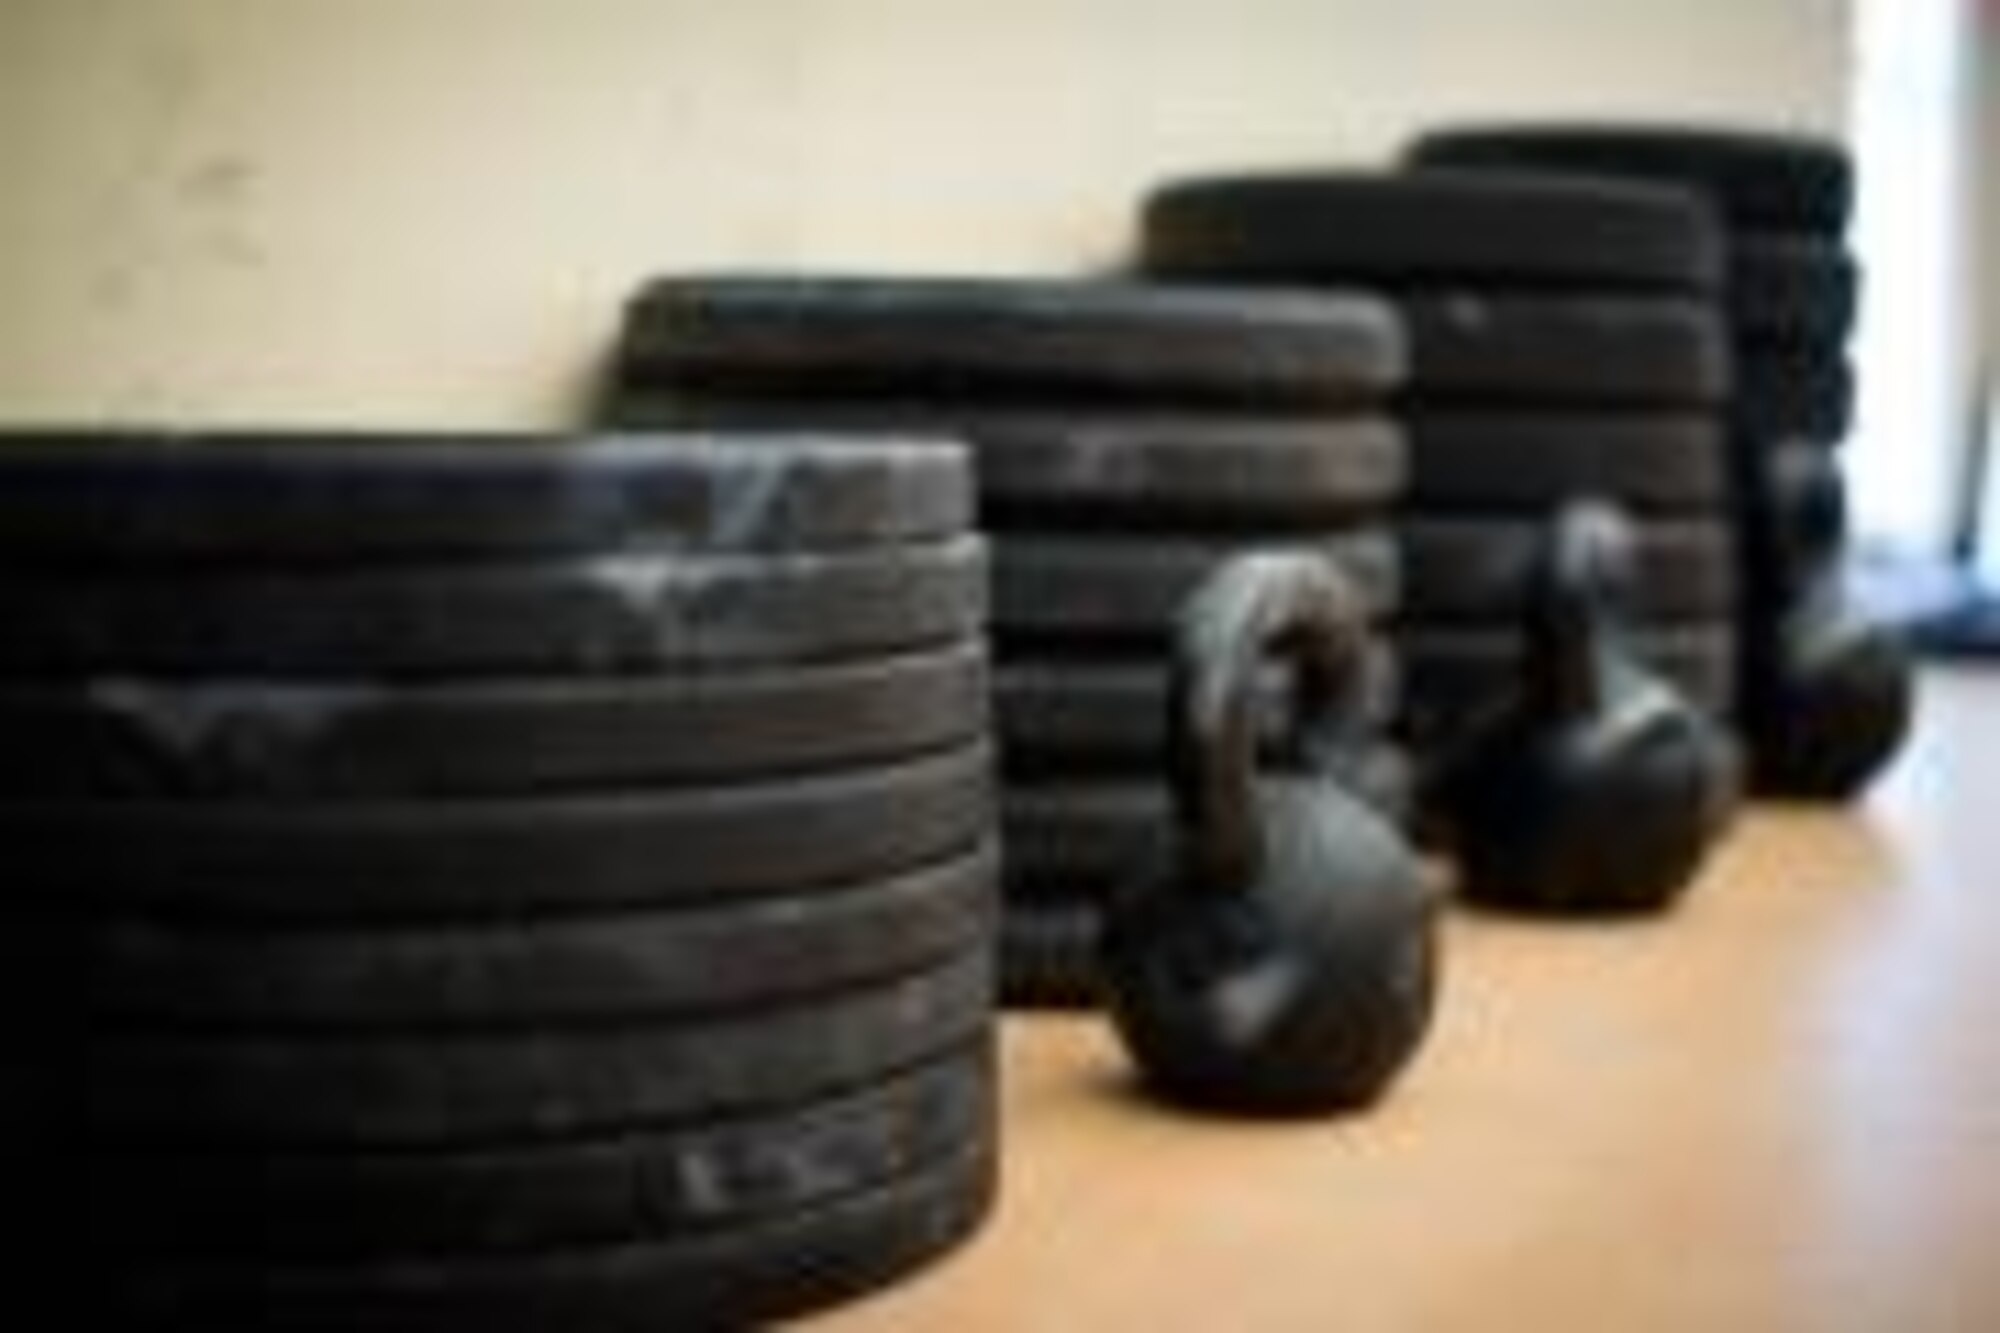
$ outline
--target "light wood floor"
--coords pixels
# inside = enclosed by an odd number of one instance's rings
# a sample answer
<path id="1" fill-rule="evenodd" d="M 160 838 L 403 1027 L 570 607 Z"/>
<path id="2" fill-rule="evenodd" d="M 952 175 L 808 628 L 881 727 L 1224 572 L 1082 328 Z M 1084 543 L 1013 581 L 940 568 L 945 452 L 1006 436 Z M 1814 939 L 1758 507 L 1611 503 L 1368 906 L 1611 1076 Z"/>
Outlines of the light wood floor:
<path id="1" fill-rule="evenodd" d="M 1919 741 L 1865 804 L 1844 812 L 1762 807 L 1741 825 L 1674 917 L 1653 924 L 1564 926 L 1460 915 L 1451 923 L 1443 1010 L 1430 1044 L 1383 1107 L 1365 1117 L 1287 1128 L 1178 1118 L 1131 1096 L 1110 1033 L 1093 1020 L 1014 1019 L 1006 1030 L 1007 1141 L 1004 1204 L 977 1243 L 916 1281 L 824 1320 L 828 1329 L 867 1330 L 1535 1330 L 2000 1330 L 2000 674 L 1927 677 Z"/>

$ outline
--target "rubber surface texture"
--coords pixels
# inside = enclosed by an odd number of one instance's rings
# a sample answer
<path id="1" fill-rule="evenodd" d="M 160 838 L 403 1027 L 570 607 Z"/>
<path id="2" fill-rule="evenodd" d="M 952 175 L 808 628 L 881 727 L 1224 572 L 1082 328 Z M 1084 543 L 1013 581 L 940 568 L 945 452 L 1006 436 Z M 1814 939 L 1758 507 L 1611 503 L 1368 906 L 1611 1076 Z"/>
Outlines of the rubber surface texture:
<path id="1" fill-rule="evenodd" d="M 75 1058 L 79 1066 L 75 1126 L 92 1138 L 162 1150 L 467 1148 L 615 1132 L 649 1125 L 783 1107 L 864 1084 L 971 1041 L 985 1032 L 995 991 L 990 941 L 914 972 L 800 999 L 664 1021 L 486 1031 L 329 1032 L 304 1039 L 284 1034 L 194 1034 L 163 1026 L 95 1025 Z"/>
<path id="2" fill-rule="evenodd" d="M 1096 1008 L 1103 1000 L 1098 941 L 1103 910 L 1093 901 L 1066 903 L 1054 900 L 1010 902 L 1003 919 L 1001 945 L 1001 999 L 1009 1008 L 1071 1010 Z"/>
<path id="3" fill-rule="evenodd" d="M 895 759 L 977 739 L 988 723 L 984 649 L 969 643 L 928 652 L 806 667 L 628 677 L 475 681 L 396 685 L 110 679 L 71 685 L 0 685 L 0 796 L 19 799 L 237 797 L 274 798 L 507 796 L 784 775 Z"/>
<path id="4" fill-rule="evenodd" d="M 983 1040 L 863 1085 L 792 1106 L 735 1117 L 571 1140 L 420 1152 L 165 1153 L 99 1148 L 79 1168 L 99 1242 L 117 1252 L 154 1259 L 378 1260 L 428 1252 L 532 1256 L 534 1251 L 685 1236 L 763 1221 L 894 1181 L 995 1136 L 995 1070 L 991 1044 Z"/>
<path id="5" fill-rule="evenodd" d="M 1400 624 L 1427 627 L 1466 622 L 1513 623 L 1521 613 L 1546 543 L 1546 521 L 1535 516 L 1429 518 L 1417 513 L 1399 525 L 1406 587 Z M 1727 619 L 1735 605 L 1735 550 L 1728 525 L 1720 514 L 1708 519 L 1653 519 L 1634 525 L 1634 568 L 1630 594 L 1632 615 L 1641 622 Z"/>
<path id="6" fill-rule="evenodd" d="M 1156 660 L 1140 654 L 1128 659 L 1093 656 L 1074 660 L 1046 655 L 1010 659 L 994 675 L 995 718 L 1006 774 L 1075 773 L 1104 768 L 1164 771 L 1167 721 L 1167 670 Z M 1393 651 L 1384 644 L 1369 660 L 1365 712 L 1354 719 L 1357 729 L 1386 726 L 1396 715 L 1400 685 Z M 1287 744 L 1291 691 L 1284 675 L 1274 669 L 1261 683 L 1260 728 L 1267 755 L 1277 763 L 1293 757 Z"/>
<path id="7" fill-rule="evenodd" d="M 1634 289 L 1711 290 L 1720 278 L 1719 241 L 1705 211 L 1684 192 L 1622 183 L 1558 178 L 1502 179 L 1480 173 L 1419 172 L 1404 174 L 1306 174 L 1206 178 L 1171 183 L 1148 198 L 1143 218 L 1144 263 L 1155 273 L 1180 277 L 1430 285 L 1465 280 L 1484 285 L 1628 287 Z"/>
<path id="8" fill-rule="evenodd" d="M 412 802 L 15 802 L 0 804 L 0 839 L 9 848 L 10 897 L 15 910 L 132 914 L 162 920 L 337 922 L 512 920 L 522 915 L 703 903 L 798 891 L 913 868 L 980 843 L 992 824 L 991 756 L 977 744 L 888 765 L 809 777 L 613 794 Z"/>
<path id="9" fill-rule="evenodd" d="M 978 478 L 981 511 L 988 523 L 1006 526 L 1019 520 L 1116 523 L 1122 529 L 1185 527 L 1293 528 L 1338 523 L 1379 511 L 1397 497 L 1406 479 L 1406 447 L 1392 419 L 1363 412 L 1093 404 L 1073 401 L 1020 404 L 926 402 L 904 399 L 809 401 L 685 394 L 626 398 L 621 408 L 629 420 L 704 424 L 709 428 L 752 431 L 814 424 L 847 432 L 933 433 L 970 443 Z"/>
<path id="10" fill-rule="evenodd" d="M 40 929 L 16 927 L 0 950 L 10 967 L 42 968 L 51 987 L 67 986 L 74 1006 L 95 1024 L 162 1024 L 183 1032 L 294 1031 L 501 1030 L 596 1022 L 632 1022 L 792 1000 L 903 973 L 987 942 L 998 894 L 996 849 L 990 846 L 906 871 L 733 903 L 657 911 L 511 918 L 468 925 L 275 930 L 203 929 L 114 914 L 83 916 Z"/>
<path id="11" fill-rule="evenodd" d="M 949 537 L 967 529 L 972 511 L 972 482 L 962 457 L 936 440 L 840 440 L 817 434 L 755 443 L 711 435 L 633 436 L 432 435 L 0 430 L 0 549 L 10 573 L 33 567 L 230 563 L 268 565 L 576 556 L 622 550 L 703 552 L 814 551 Z"/>
<path id="12" fill-rule="evenodd" d="M 997 1182 L 997 1156 L 990 1146 L 977 1146 L 880 1186 L 749 1225 L 687 1237 L 514 1257 L 420 1256 L 377 1265 L 161 1264 L 102 1274 L 90 1299 L 102 1326 L 151 1330 L 257 1329 L 278 1333 L 463 1333 L 547 1333 L 558 1328 L 608 1333 L 655 1333 L 667 1327 L 741 1328 L 796 1315 L 874 1289 L 952 1249 L 974 1232 L 990 1208 Z"/>
<path id="13" fill-rule="evenodd" d="M 1544 168 L 1597 176 L 1677 183 L 1705 192 L 1735 228 L 1793 230 L 1835 235 L 1845 229 L 1852 211 L 1855 190 L 1853 165 L 1847 151 L 1835 142 L 1810 137 L 1667 125 L 1551 123 L 1474 126 L 1449 129 L 1425 136 L 1410 151 L 1416 161 L 1457 167 Z"/>
<path id="14" fill-rule="evenodd" d="M 296 574 L 234 572 L 183 577 L 154 572 L 0 576 L 0 677 L 108 676 L 346 678 L 638 673 L 673 667 L 812 661 L 933 646 L 976 633 L 984 621 L 984 543 L 970 537 L 832 556 L 613 556 L 558 564 L 474 565 Z"/>
<path id="15" fill-rule="evenodd" d="M 1727 285 L 1727 310 L 1738 336 L 1825 349 L 1843 346 L 1852 331 L 1859 309 L 1861 278 L 1858 262 L 1843 245 L 1809 236 L 1773 234 L 1738 235 L 1731 237 Z"/>
<path id="16" fill-rule="evenodd" d="M 1715 303 L 1690 299 L 1544 296 L 1460 290 L 1404 295 L 1399 303 L 1410 326 L 1413 368 L 1408 398 L 1426 404 L 1461 400 L 1481 405 L 1649 405 L 1683 409 L 1722 402 L 1729 388 L 1729 344 L 1720 309 Z"/>
<path id="17" fill-rule="evenodd" d="M 669 384 L 839 393 L 924 392 L 946 397 L 1054 393 L 1279 402 L 1341 401 L 1372 397 L 1402 380 L 1407 360 L 1400 325 L 1391 309 L 1374 297 L 1180 290 L 1132 283 L 989 279 L 739 277 L 662 278 L 643 289 L 628 306 L 618 379 L 623 388 Z"/>
<path id="18" fill-rule="evenodd" d="M 1311 540 L 1301 537 L 1272 541 L 1243 536 L 1158 538 L 1129 538 L 1118 534 L 1078 536 L 1009 532 L 998 537 L 994 544 L 993 627 L 1003 653 L 1014 646 L 1054 643 L 1163 643 L 1183 600 L 1218 562 L 1247 547 L 1306 550 L 1327 557 L 1349 575 L 1372 610 L 1381 615 L 1392 611 L 1402 599 L 1400 561 L 1394 539 L 1385 532 L 1363 530 Z"/>
<path id="19" fill-rule="evenodd" d="M 1411 460 L 1408 504 L 1425 512 L 1525 506 L 1548 510 L 1567 497 L 1596 494 L 1638 511 L 1704 513 L 1719 510 L 1728 495 L 1725 435 L 1720 416 L 1677 412 L 1595 412 L 1435 409 L 1418 403 L 1406 418 Z"/>
<path id="20" fill-rule="evenodd" d="M 1853 425 L 1856 397 L 1854 365 L 1841 354 L 1796 354 L 1753 345 L 1740 349 L 1738 385 L 1730 413 L 1734 428 L 1750 440 L 1768 445 L 1787 438 L 1803 438 L 1831 444 L 1844 440 Z"/>

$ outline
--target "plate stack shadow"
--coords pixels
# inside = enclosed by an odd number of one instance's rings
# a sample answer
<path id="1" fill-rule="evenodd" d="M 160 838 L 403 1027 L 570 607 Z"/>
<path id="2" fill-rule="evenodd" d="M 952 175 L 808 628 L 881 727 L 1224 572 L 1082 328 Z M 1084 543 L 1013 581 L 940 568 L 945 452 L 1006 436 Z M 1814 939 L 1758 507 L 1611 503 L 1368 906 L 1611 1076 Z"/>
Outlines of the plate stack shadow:
<path id="1" fill-rule="evenodd" d="M 1380 302 L 1326 295 L 1168 289 L 1125 283 L 724 276 L 662 279 L 636 296 L 628 310 L 610 415 L 617 422 L 725 428 L 933 431 L 973 445 L 983 521 L 994 543 L 995 724 L 1001 741 L 1006 895 L 1002 968 L 1004 996 L 1021 1005 L 1092 1003 L 1096 993 L 1095 934 L 1102 897 L 1147 868 L 1171 832 L 1164 773 L 1166 665 L 1171 622 L 1181 600 L 1222 557 L 1245 547 L 1307 548 L 1338 563 L 1386 617 L 1399 598 L 1399 564 L 1388 519 L 1405 479 L 1405 441 L 1383 406 L 1405 372 L 1406 350 L 1395 314 Z M 1388 808 L 1403 808 L 1409 788 L 1401 753 L 1376 738 L 1355 748 L 1350 778 Z M 1376 666 L 1379 723 L 1392 711 L 1396 670 L 1386 654 Z M 1273 682 L 1271 726 L 1279 728 L 1283 689 Z"/>
<path id="2" fill-rule="evenodd" d="M 1440 763 L 1513 695 L 1520 675 L 1522 606 L 1542 525 L 1564 500 L 1589 494 L 1614 501 L 1636 518 L 1639 557 L 1633 646 L 1713 717 L 1729 714 L 1733 688 L 1732 613 L 1735 587 L 1720 411 L 1727 397 L 1728 347 L 1717 303 L 1719 256 L 1714 230 L 1698 207 L 1674 191 L 1433 172 L 1327 173 L 1220 176 L 1170 183 L 1148 198 L 1142 219 L 1144 268 L 1166 280 L 1377 289 L 1397 305 L 1408 327 L 1412 375 L 1396 403 L 1411 453 L 1408 491 L 1398 524 L 1404 561 L 1404 604 L 1394 637 L 1405 674 L 1401 725 L 1422 767 Z"/>
<path id="3" fill-rule="evenodd" d="M 1775 795 L 1827 799 L 1851 797 L 1877 775 L 1902 744 L 1913 706 L 1910 662 L 1900 638 L 1845 596 L 1841 569 L 1846 547 L 1846 499 L 1836 451 L 1852 425 L 1857 379 L 1847 348 L 1859 306 L 1862 274 L 1845 236 L 1856 192 L 1852 160 L 1839 144 L 1804 136 L 1660 125 L 1527 124 L 1445 130 L 1422 138 L 1411 151 L 1413 161 L 1462 170 L 1547 173 L 1682 189 L 1712 208 L 1724 226 L 1726 310 L 1734 370 L 1728 414 L 1734 511 L 1739 533 L 1741 722 L 1756 788 Z"/>
<path id="4" fill-rule="evenodd" d="M 0 839 L 8 860 L 4 945 L 12 1074 L 0 1108 L 29 1275 L 114 1327 L 542 1330 L 734 1323 L 799 1312 L 888 1281 L 967 1236 L 987 1210 L 997 1152 L 991 1038 L 995 846 L 983 644 L 985 572 L 964 452 L 927 441 L 450 437 L 14 433 L 0 454 Z"/>

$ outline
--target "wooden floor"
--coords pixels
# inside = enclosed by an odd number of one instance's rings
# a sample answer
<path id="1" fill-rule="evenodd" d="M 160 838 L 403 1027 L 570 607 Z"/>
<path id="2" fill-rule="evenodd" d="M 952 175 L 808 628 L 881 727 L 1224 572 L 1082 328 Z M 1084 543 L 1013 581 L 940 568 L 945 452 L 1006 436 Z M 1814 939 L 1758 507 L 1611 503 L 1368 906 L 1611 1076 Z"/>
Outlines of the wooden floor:
<path id="1" fill-rule="evenodd" d="M 1741 825 L 1676 916 L 1654 924 L 1557 926 L 1461 915 L 1451 924 L 1444 1006 L 1432 1041 L 1387 1102 L 1367 1117 L 1295 1127 L 1242 1126 L 1180 1118 L 1133 1097 L 1107 1029 L 1090 1020 L 1012 1019 L 1007 1032 L 1007 1174 L 1001 1210 L 975 1245 L 911 1283 L 822 1321 L 828 1329 L 881 1330 L 1510 1330 L 2000 1330 L 2000 674 L 1928 677 L 1919 742 L 1865 804 L 1847 812 L 1761 808 Z"/>

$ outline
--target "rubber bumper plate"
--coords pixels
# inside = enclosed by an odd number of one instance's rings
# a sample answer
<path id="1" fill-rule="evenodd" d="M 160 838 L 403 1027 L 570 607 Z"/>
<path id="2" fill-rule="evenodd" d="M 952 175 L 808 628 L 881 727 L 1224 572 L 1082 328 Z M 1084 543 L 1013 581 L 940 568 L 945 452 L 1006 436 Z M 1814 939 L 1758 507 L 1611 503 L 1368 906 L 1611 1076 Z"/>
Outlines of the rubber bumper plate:
<path id="1" fill-rule="evenodd" d="M 988 1212 L 997 1182 L 997 1155 L 991 1144 L 977 1144 L 914 1172 L 806 1208 L 715 1231 L 607 1246 L 553 1249 L 513 1256 L 430 1254 L 377 1263 L 277 1264 L 262 1260 L 205 1263 L 129 1262 L 99 1276 L 85 1307 L 110 1327 L 156 1329 L 280 1328 L 298 1333 L 464 1333 L 546 1333 L 553 1329 L 588 1329 L 595 1333 L 655 1333 L 663 1327 L 743 1327 L 763 1324 L 869 1291 L 947 1252 L 971 1234 Z"/>
<path id="2" fill-rule="evenodd" d="M 381 1260 L 403 1253 L 447 1251 L 520 1255 L 540 1248 L 614 1244 L 750 1224 L 894 1181 L 994 1135 L 995 1072 L 990 1043 L 982 1040 L 861 1085 L 794 1105 L 681 1125 L 637 1128 L 597 1137 L 420 1151 L 168 1152 L 100 1145 L 80 1167 L 100 1244 L 128 1254 L 195 1260 L 231 1255 L 276 1260 Z"/>
<path id="3" fill-rule="evenodd" d="M 135 571 L 0 575 L 0 676 L 14 679 L 131 676 L 324 678 L 637 673 L 684 667 L 806 662 L 939 645 L 977 633 L 984 621 L 985 553 L 979 537 L 967 537 L 831 555 L 619 555 L 545 564 L 479 564 L 270 573 L 234 571 L 187 574 Z"/>
<path id="4" fill-rule="evenodd" d="M 1374 297 L 1163 289 L 1134 283 L 908 278 L 791 278 L 743 275 L 667 278 L 644 287 L 627 308 L 617 378 L 621 390 L 668 385 L 747 388 L 779 393 L 982 395 L 1066 395 L 1274 402 L 1333 402 L 1372 398 L 1401 381 L 1407 361 L 1400 325 L 1390 307 Z"/>
<path id="5" fill-rule="evenodd" d="M 11 930 L 0 954 L 19 975 L 37 975 L 93 1023 L 165 1023 L 186 1031 L 468 1030 L 591 1022 L 629 1022 L 809 996 L 903 972 L 985 943 L 997 897 L 997 856 L 991 844 L 916 868 L 729 903 L 683 905 L 650 911 L 531 913 L 465 924 L 319 925 L 311 929 L 209 927 L 110 912 Z"/>
<path id="6" fill-rule="evenodd" d="M 709 902 L 854 880 L 915 867 L 978 844 L 991 828 L 991 756 L 976 744 L 893 764 L 810 776 L 619 793 L 444 801 L 164 801 L 0 803 L 0 840 L 9 850 L 10 911 L 136 914 L 167 920 L 338 922 L 512 920 L 522 915 Z"/>
<path id="7" fill-rule="evenodd" d="M 395 684 L 107 678 L 70 685 L 0 684 L 0 796 L 22 799 L 184 797 L 441 797 L 526 794 L 775 776 L 895 759 L 977 739 L 988 723 L 985 650 L 968 643 L 920 653 L 807 666 L 659 675 Z"/>
<path id="8" fill-rule="evenodd" d="M 1734 228 L 1798 230 L 1827 235 L 1843 232 L 1852 212 L 1855 188 L 1851 157 L 1839 143 L 1811 137 L 1658 125 L 1554 123 L 1453 128 L 1424 136 L 1409 153 L 1416 162 L 1464 168 L 1489 167 L 1507 171 L 1534 168 L 1594 176 L 1676 183 L 1705 192 Z"/>
<path id="9" fill-rule="evenodd" d="M 1278 547 L 1321 555 L 1347 574 L 1370 611 L 1378 615 L 1393 611 L 1401 599 L 1400 561 L 1394 539 L 1381 531 L 1361 531 L 1309 541 L 1301 539 L 1275 543 L 1236 536 L 1178 537 L 1073 536 L 1042 533 L 1007 533 L 996 540 L 994 550 L 993 625 L 1003 652 L 1033 643 L 1163 643 L 1184 598 L 1215 565 L 1246 546 Z"/>
<path id="10" fill-rule="evenodd" d="M 790 1001 L 647 1022 L 442 1032 L 425 1029 L 359 1032 L 194 1034 L 163 1024 L 96 1024 L 76 1055 L 76 1130 L 93 1139 L 160 1149 L 421 1149 L 580 1136 L 791 1105 L 876 1079 L 973 1040 L 988 1028 L 994 985 L 990 941 L 914 972 Z"/>
<path id="11" fill-rule="evenodd" d="M 1403 609 L 1405 623 L 1426 628 L 1461 622 L 1511 623 L 1522 613 L 1546 545 L 1546 520 L 1532 516 L 1431 518 L 1415 513 L 1400 524 L 1405 590 Z M 1635 524 L 1629 613 L 1640 622 L 1726 619 L 1735 605 L 1735 552 L 1729 525 L 1718 515 L 1712 518 L 1652 519 Z"/>
<path id="12" fill-rule="evenodd" d="M 1725 435 L 1719 415 L 1681 412 L 1581 412 L 1526 410 L 1475 411 L 1413 405 L 1406 421 L 1411 455 L 1409 505 L 1420 512 L 1530 506 L 1544 509 L 1567 497 L 1596 494 L 1642 512 L 1719 512 L 1728 495 Z"/>
<path id="13" fill-rule="evenodd" d="M 1219 177 L 1170 183 L 1147 200 L 1143 221 L 1144 262 L 1152 273 L 1174 277 L 1254 281 L 1379 283 L 1392 286 L 1467 283 L 1505 287 L 1619 287 L 1683 292 L 1712 290 L 1720 280 L 1719 236 L 1699 202 L 1676 189 L 1558 178 L 1497 178 L 1487 173 L 1425 172 L 1405 174 L 1316 174 Z"/>
<path id="14" fill-rule="evenodd" d="M 422 563 L 494 558 L 527 561 L 613 552 L 809 552 L 944 538 L 966 531 L 972 512 L 972 483 L 961 451 L 938 440 L 842 440 L 810 435 L 756 443 L 708 435 L 587 435 L 575 437 L 289 433 L 42 432 L 0 431 L 0 549 L 10 575 L 32 568 L 232 562 L 257 566 L 395 561 Z"/>
<path id="15" fill-rule="evenodd" d="M 1398 301 L 1410 326 L 1413 368 L 1408 397 L 1427 406 L 1456 400 L 1486 406 L 1515 403 L 1525 406 L 1650 405 L 1682 410 L 1721 403 L 1729 388 L 1729 337 L 1717 303 L 1693 299 L 1552 296 L 1463 290 L 1404 294 Z"/>

